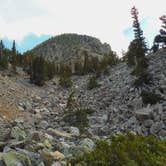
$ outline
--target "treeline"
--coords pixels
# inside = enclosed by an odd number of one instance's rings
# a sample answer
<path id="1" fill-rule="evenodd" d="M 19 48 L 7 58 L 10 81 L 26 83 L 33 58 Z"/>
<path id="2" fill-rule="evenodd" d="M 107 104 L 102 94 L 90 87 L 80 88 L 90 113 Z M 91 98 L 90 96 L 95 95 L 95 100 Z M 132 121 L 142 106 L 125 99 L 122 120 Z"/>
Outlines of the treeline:
<path id="1" fill-rule="evenodd" d="M 110 54 L 105 56 L 100 60 L 96 57 L 91 57 L 86 53 L 83 55 L 84 59 L 83 61 L 75 61 L 74 64 L 68 63 L 63 63 L 57 64 L 52 62 L 46 61 L 43 57 L 39 57 L 34 55 L 28 51 L 24 56 L 24 64 L 23 66 L 25 71 L 30 74 L 30 78 L 31 82 L 36 84 L 40 86 L 44 85 L 45 81 L 51 79 L 56 75 L 60 75 L 60 83 L 62 86 L 67 88 L 71 86 L 72 84 L 70 77 L 74 74 L 77 75 L 85 75 L 89 73 L 93 73 L 98 77 L 102 74 L 100 73 L 106 72 L 108 66 L 117 64 L 119 61 L 118 57 L 114 52 L 110 52 Z M 72 70 L 72 65 L 74 65 L 74 73 Z"/>
<path id="2" fill-rule="evenodd" d="M 0 68 L 1 70 L 10 69 L 10 70 L 13 74 L 17 74 L 17 68 L 20 67 L 29 75 L 30 75 L 30 82 L 40 86 L 44 85 L 45 81 L 52 79 L 55 75 L 60 75 L 60 84 L 64 87 L 70 87 L 72 84 L 70 78 L 72 74 L 79 75 L 84 75 L 89 73 L 93 73 L 97 76 L 99 77 L 101 73 L 106 72 L 108 66 L 117 64 L 119 61 L 119 59 L 115 52 L 111 51 L 108 55 L 103 55 L 102 58 L 95 57 L 89 56 L 88 52 L 84 51 L 81 58 L 77 60 L 72 63 L 62 63 L 64 62 L 58 63 L 58 64 L 44 59 L 43 57 L 38 55 L 34 55 L 33 52 L 28 51 L 23 54 L 20 54 L 16 49 L 16 45 L 14 40 L 13 43 L 12 49 L 7 49 L 4 45 L 2 40 L 1 39 L 0 46 Z M 72 65 L 74 65 L 74 73 L 72 70 Z"/>
<path id="3" fill-rule="evenodd" d="M 12 49 L 5 48 L 5 47 L 2 40 L 0 42 L 0 69 L 3 70 L 8 69 L 9 67 L 9 65 L 13 73 L 16 73 L 16 67 L 18 66 L 22 66 L 23 60 L 22 56 L 16 49 L 16 45 L 14 40 L 13 42 Z"/>

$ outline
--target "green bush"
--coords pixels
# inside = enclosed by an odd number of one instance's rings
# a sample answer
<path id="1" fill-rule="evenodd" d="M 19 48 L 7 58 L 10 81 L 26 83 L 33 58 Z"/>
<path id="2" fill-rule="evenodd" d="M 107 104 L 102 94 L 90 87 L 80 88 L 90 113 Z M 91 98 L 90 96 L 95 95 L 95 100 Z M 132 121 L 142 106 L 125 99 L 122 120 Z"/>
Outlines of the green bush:
<path id="1" fill-rule="evenodd" d="M 151 105 L 155 104 L 161 100 L 162 100 L 162 97 L 159 95 L 152 92 L 142 91 L 141 95 L 143 103 L 146 104 L 151 104 Z"/>
<path id="2" fill-rule="evenodd" d="M 166 140 L 161 140 L 152 136 L 145 137 L 140 135 L 136 135 L 128 134 L 129 135 L 124 135 L 114 136 L 110 138 L 110 143 L 105 142 L 107 141 L 101 141 L 97 142 L 95 149 L 91 152 L 89 153 L 85 153 L 81 156 L 78 156 L 72 159 L 69 163 L 73 166 L 165 166 L 166 164 Z"/>
<path id="3" fill-rule="evenodd" d="M 70 77 L 63 75 L 65 76 L 60 76 L 59 84 L 63 87 L 66 88 L 70 88 L 73 84 L 73 83 Z"/>
<path id="4" fill-rule="evenodd" d="M 3 69 L 8 69 L 8 56 L 4 55 L 6 56 L 1 57 L 0 63 L 0 67 Z"/>
<path id="5" fill-rule="evenodd" d="M 93 111 L 91 109 L 79 108 L 81 109 L 71 110 L 66 110 L 65 116 L 64 117 L 64 121 L 70 125 L 73 126 L 78 127 L 81 132 L 84 132 L 86 127 L 90 126 L 87 124 L 89 123 L 88 119 L 88 115 L 92 113 Z"/>
<path id="6" fill-rule="evenodd" d="M 142 72 L 142 74 L 135 79 L 137 80 L 135 80 L 133 85 L 136 87 L 139 87 L 143 85 L 144 84 L 150 84 L 152 79 L 151 75 L 146 72 Z"/>
<path id="7" fill-rule="evenodd" d="M 100 87 L 100 85 L 97 81 L 96 77 L 92 76 L 94 77 L 90 77 L 88 83 L 88 90 L 94 89 L 95 88 Z"/>

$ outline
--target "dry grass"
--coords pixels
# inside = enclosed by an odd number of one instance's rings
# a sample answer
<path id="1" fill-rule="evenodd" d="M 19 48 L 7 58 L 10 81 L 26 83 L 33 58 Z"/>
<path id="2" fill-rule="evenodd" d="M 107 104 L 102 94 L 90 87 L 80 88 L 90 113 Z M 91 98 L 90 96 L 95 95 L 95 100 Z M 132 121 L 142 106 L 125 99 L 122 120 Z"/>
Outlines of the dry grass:
<path id="1" fill-rule="evenodd" d="M 13 120 L 19 117 L 23 116 L 23 113 L 20 112 L 16 107 L 16 106 L 8 104 L 9 103 L 5 103 L 0 101 L 0 117 L 6 120 Z"/>

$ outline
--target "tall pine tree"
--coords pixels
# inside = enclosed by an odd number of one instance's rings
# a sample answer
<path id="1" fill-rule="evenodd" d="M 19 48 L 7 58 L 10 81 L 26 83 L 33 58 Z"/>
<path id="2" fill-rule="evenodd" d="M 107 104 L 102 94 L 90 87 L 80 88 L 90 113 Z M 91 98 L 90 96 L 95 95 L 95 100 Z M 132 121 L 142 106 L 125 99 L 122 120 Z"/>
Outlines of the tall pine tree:
<path id="1" fill-rule="evenodd" d="M 17 53 L 16 48 L 15 40 L 13 41 L 12 52 L 11 63 L 13 72 L 16 73 L 17 57 Z"/>
<path id="2" fill-rule="evenodd" d="M 138 17 L 138 11 L 134 6 L 131 10 L 131 14 L 133 19 L 133 23 L 134 37 L 134 53 L 133 51 L 135 58 L 136 56 L 136 66 L 133 72 L 133 74 L 137 76 L 138 77 L 136 81 L 135 80 L 135 85 L 138 86 L 142 86 L 143 83 L 148 84 L 150 79 L 150 78 L 147 72 L 148 63 L 147 62 L 147 58 L 145 57 L 147 49 L 144 36 L 143 37 L 143 32 L 140 26 L 139 20 Z"/>
<path id="3" fill-rule="evenodd" d="M 135 39 L 134 40 L 135 44 L 136 60 L 136 70 L 137 70 L 136 74 L 140 75 L 145 69 L 146 67 L 147 69 L 147 59 L 145 58 L 145 54 L 147 50 L 146 44 L 145 42 L 145 38 L 143 36 L 143 31 L 141 29 L 140 24 L 138 18 L 138 13 L 139 15 L 137 8 L 136 10 L 135 6 L 131 9 L 131 13 L 133 20 L 133 27 Z"/>
<path id="4" fill-rule="evenodd" d="M 43 57 L 37 57 L 33 60 L 32 65 L 32 70 L 30 74 L 30 76 L 31 82 L 37 84 L 35 85 L 43 86 L 45 82 L 47 79 L 47 64 Z"/>
<path id="5" fill-rule="evenodd" d="M 2 60 L 3 52 L 4 47 L 2 39 L 0 42 L 0 60 Z"/>
<path id="6" fill-rule="evenodd" d="M 7 69 L 8 67 L 8 56 L 5 54 L 3 41 L 1 39 L 0 44 L 0 67 L 3 69 Z"/>

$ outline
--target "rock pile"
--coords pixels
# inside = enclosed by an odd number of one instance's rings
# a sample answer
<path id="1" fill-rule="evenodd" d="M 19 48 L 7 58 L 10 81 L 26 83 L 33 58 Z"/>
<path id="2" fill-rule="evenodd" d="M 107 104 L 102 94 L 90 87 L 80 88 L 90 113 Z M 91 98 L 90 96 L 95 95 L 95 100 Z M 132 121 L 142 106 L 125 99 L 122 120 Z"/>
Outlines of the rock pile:
<path id="1" fill-rule="evenodd" d="M 116 66 L 108 68 L 109 74 L 107 75 L 102 75 L 98 80 L 101 85 L 100 87 L 91 90 L 87 90 L 87 84 L 88 80 L 91 75 L 81 76 L 71 76 L 74 84 L 72 89 L 64 89 L 58 85 L 58 78 L 55 78 L 47 83 L 44 87 L 37 87 L 29 83 L 27 78 L 17 77 L 18 78 L 0 76 L 0 104 L 7 105 L 12 102 L 13 110 L 3 110 L 0 117 L 0 165 L 5 166 L 14 165 L 18 165 L 22 166 L 26 165 L 31 166 L 60 166 L 65 164 L 66 159 L 71 158 L 73 155 L 92 150 L 95 145 L 95 139 L 108 138 L 112 134 L 117 134 L 129 132 L 146 135 L 154 135 L 163 139 L 166 138 L 166 51 L 162 51 L 148 56 L 149 62 L 149 72 L 152 76 L 152 84 L 143 86 L 142 88 L 137 88 L 133 87 L 133 83 L 136 78 L 130 74 L 132 70 L 124 63 L 119 64 Z M 93 109 L 93 113 L 88 116 L 89 124 L 85 133 L 81 133 L 79 129 L 75 126 L 70 126 L 63 120 L 68 97 L 73 90 L 77 99 L 77 101 L 81 103 L 83 107 Z M 161 96 L 162 100 L 153 105 L 143 103 L 141 95 L 142 90 L 153 92 Z M 16 116 L 10 116 L 14 110 Z"/>

